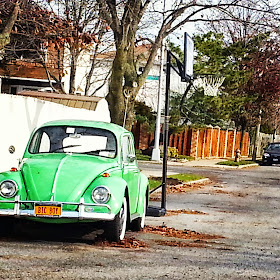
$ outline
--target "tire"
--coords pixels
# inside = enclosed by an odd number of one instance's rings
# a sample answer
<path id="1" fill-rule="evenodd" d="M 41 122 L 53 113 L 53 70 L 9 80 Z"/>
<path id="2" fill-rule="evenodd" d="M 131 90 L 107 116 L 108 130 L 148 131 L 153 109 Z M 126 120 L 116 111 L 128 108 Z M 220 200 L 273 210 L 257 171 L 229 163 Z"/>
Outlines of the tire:
<path id="1" fill-rule="evenodd" d="M 116 216 L 114 220 L 111 222 L 109 222 L 107 230 L 107 236 L 108 240 L 114 242 L 118 242 L 124 239 L 125 234 L 126 230 L 126 226 L 128 217 L 128 210 L 127 201 L 126 197 L 124 197 L 122 206 L 119 212 Z"/>
<path id="2" fill-rule="evenodd" d="M 130 226 L 132 231 L 141 231 L 144 227 L 145 223 L 146 211 L 147 206 L 146 195 L 144 198 L 144 211 L 142 217 L 139 217 L 135 219 L 132 221 Z"/>

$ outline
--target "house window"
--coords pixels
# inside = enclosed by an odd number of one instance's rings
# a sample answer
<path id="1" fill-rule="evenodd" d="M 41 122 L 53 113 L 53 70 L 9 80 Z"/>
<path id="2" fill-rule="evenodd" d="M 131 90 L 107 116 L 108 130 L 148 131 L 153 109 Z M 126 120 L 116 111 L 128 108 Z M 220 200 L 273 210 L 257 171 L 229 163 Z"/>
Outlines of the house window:
<path id="1" fill-rule="evenodd" d="M 16 95 L 17 93 L 17 87 L 10 87 L 10 94 Z"/>

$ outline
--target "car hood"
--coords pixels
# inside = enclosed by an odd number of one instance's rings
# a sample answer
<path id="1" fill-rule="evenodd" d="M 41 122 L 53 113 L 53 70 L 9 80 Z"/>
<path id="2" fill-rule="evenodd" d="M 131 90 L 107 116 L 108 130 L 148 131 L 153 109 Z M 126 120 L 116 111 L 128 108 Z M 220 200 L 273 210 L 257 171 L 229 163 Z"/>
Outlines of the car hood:
<path id="1" fill-rule="evenodd" d="M 22 168 L 21 169 L 25 183 L 28 195 L 28 199 L 39 201 L 47 201 L 51 200 L 52 196 L 54 201 L 78 202 L 85 190 L 99 174 L 111 168 L 118 166 L 117 161 L 113 159 L 77 154 L 47 154 L 45 155 L 36 155 L 23 160 Z"/>

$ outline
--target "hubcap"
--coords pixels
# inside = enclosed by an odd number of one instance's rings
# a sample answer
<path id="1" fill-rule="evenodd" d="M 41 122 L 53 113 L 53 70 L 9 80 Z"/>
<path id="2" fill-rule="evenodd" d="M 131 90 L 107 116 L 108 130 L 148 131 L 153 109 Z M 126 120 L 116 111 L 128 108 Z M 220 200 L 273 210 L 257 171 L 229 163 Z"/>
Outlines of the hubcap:
<path id="1" fill-rule="evenodd" d="M 120 240 L 122 240 L 124 238 L 126 230 L 127 216 L 127 203 L 125 198 L 124 197 L 123 204 L 123 205 L 121 209 L 119 214 L 120 220 Z"/>
<path id="2" fill-rule="evenodd" d="M 146 196 L 144 199 L 144 208 L 143 215 L 141 219 L 141 225 L 140 225 L 143 230 L 145 223 L 146 209 Z"/>

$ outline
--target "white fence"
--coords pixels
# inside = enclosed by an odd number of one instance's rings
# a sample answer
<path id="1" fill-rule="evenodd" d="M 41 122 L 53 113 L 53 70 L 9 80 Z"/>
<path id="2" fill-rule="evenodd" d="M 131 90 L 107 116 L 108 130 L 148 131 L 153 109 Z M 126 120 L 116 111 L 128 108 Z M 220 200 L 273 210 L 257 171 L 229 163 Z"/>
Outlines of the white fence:
<path id="1" fill-rule="evenodd" d="M 261 157 L 263 153 L 264 148 L 266 148 L 269 143 L 276 142 L 280 142 L 280 135 L 270 134 L 260 133 L 258 139 L 258 140 L 256 144 L 257 148 L 256 155 L 257 157 Z M 252 145 L 251 150 L 253 150 L 253 146 Z M 253 144 L 253 141 L 252 142 Z"/>
<path id="2" fill-rule="evenodd" d="M 98 103 L 95 111 L 91 111 L 89 110 L 72 108 L 58 104 L 29 97 L 0 94 L 0 126 L 1 130 L 0 137 L 0 172 L 9 170 L 12 167 L 18 167 L 18 161 L 22 156 L 31 132 L 37 127 L 48 121 L 62 119 L 80 119 L 110 122 L 110 118 L 107 101 L 103 99 Z M 12 144 L 15 148 L 15 154 L 9 154 L 9 148 Z"/>

